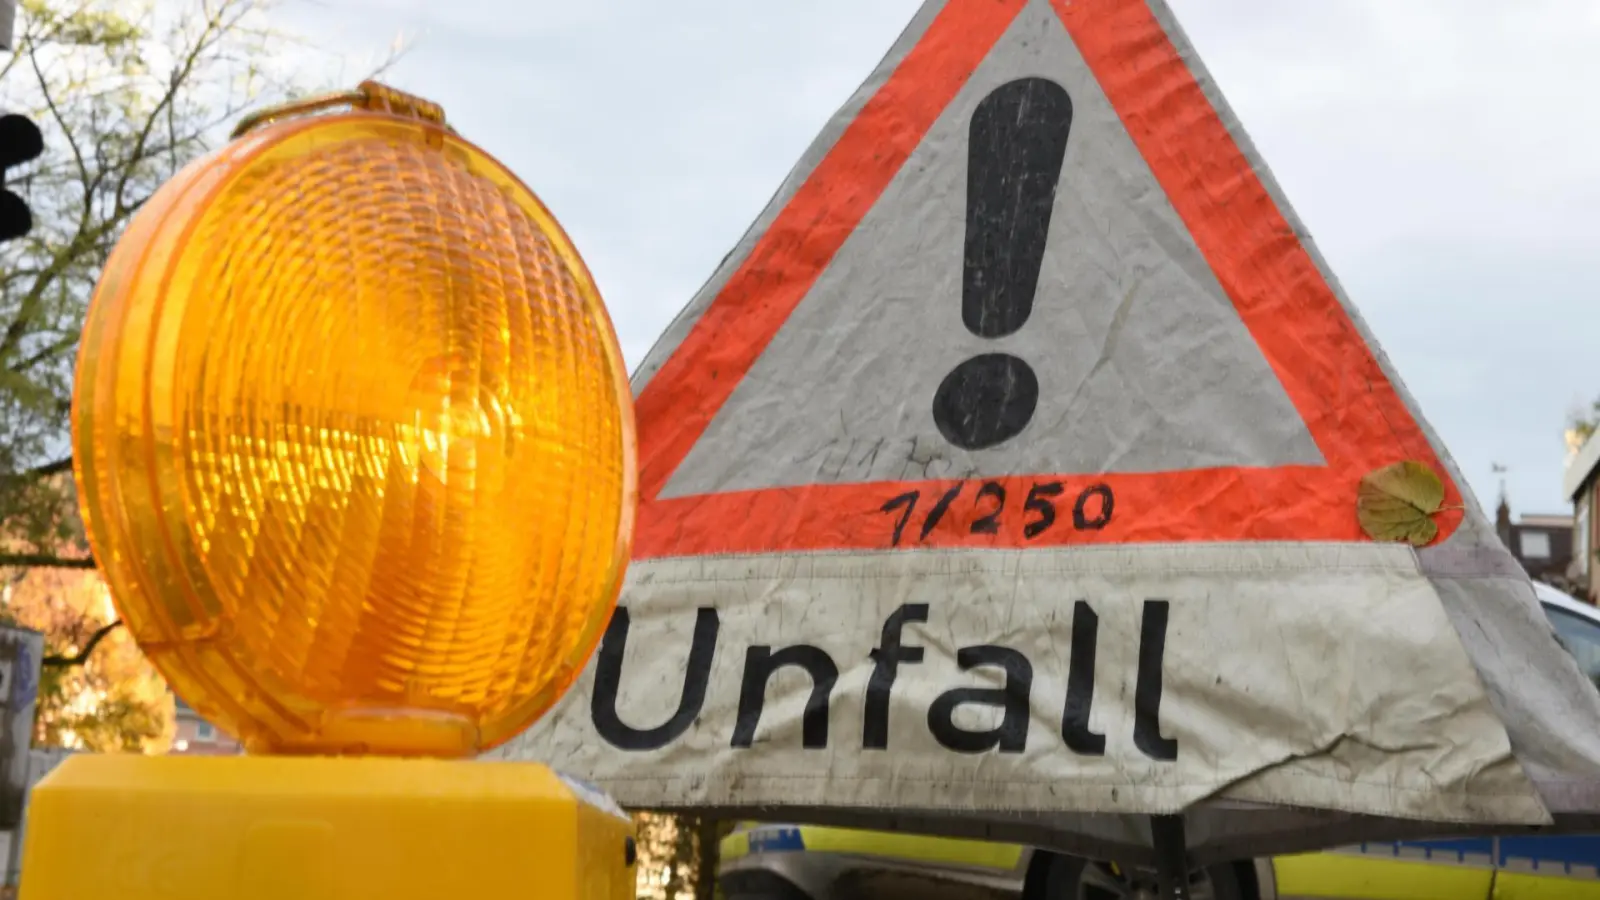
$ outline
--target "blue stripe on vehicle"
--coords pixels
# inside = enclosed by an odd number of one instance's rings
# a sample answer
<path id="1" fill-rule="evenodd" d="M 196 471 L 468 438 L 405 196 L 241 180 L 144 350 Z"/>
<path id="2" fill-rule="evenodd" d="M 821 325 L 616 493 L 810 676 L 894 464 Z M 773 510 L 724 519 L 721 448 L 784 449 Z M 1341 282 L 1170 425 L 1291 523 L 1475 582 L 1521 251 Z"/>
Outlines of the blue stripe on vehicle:
<path id="1" fill-rule="evenodd" d="M 1486 865 L 1493 856 L 1493 842 L 1491 838 L 1446 840 L 1387 842 L 1368 842 L 1360 845 L 1360 851 L 1363 855 L 1403 857 L 1446 862 L 1468 863 L 1480 858 Z"/>
<path id="2" fill-rule="evenodd" d="M 1486 866 L 1493 865 L 1516 871 L 1531 871 L 1571 877 L 1596 878 L 1600 867 L 1600 835 L 1507 837 L 1498 839 L 1481 838 L 1425 841 L 1370 842 L 1347 848 L 1344 852 L 1354 850 L 1364 856 L 1401 858 L 1409 860 Z M 762 826 L 746 832 L 750 852 L 799 852 L 805 850 L 802 828 L 794 826 Z"/>
<path id="3" fill-rule="evenodd" d="M 747 834 L 750 852 L 786 852 L 801 851 L 805 849 L 800 827 L 764 827 L 750 830 Z"/>
<path id="4" fill-rule="evenodd" d="M 1600 835 L 1574 835 L 1570 836 L 1531 836 L 1447 840 L 1388 842 L 1370 842 L 1347 848 L 1364 856 L 1401 858 L 1413 860 L 1486 866 L 1491 865 L 1510 871 L 1537 872 L 1553 875 L 1586 878 L 1600 877 Z"/>
<path id="5" fill-rule="evenodd" d="M 1526 868 L 1564 874 L 1579 874 L 1573 872 L 1574 866 L 1589 869 L 1600 868 L 1600 835 L 1573 835 L 1569 836 L 1543 836 L 1507 837 L 1499 839 L 1499 865 L 1504 868 Z"/>

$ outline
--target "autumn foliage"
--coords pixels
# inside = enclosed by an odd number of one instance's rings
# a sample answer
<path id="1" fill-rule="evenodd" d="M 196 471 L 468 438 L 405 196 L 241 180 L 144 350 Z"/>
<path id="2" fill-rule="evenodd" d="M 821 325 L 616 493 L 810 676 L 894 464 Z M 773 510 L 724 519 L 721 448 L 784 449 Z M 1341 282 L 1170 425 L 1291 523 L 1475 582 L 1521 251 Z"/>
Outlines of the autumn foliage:
<path id="1" fill-rule="evenodd" d="M 639 850 L 636 888 L 638 900 L 718 900 L 720 894 L 716 886 L 716 871 L 719 859 L 718 844 L 732 829 L 732 822 L 703 817 L 645 812 L 641 811 L 633 814 Z"/>
<path id="2" fill-rule="evenodd" d="M 122 627 L 105 630 L 95 648 L 79 664 L 76 659 L 95 636 L 117 619 L 104 582 L 96 571 L 35 568 L 12 571 L 5 587 L 5 615 L 15 623 L 43 632 L 46 644 L 46 663 L 41 674 L 34 743 L 40 746 L 57 746 L 98 751 L 164 752 L 170 747 L 175 727 L 174 702 L 165 683 Z"/>

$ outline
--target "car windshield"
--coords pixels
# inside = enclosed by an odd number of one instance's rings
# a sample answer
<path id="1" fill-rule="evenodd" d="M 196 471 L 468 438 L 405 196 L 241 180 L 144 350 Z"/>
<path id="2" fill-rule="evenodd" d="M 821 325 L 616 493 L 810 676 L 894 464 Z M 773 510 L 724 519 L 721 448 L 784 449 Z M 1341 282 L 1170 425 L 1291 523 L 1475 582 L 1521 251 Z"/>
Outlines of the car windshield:
<path id="1" fill-rule="evenodd" d="M 1600 685 L 1600 625 L 1588 618 L 1548 604 L 1543 604 L 1545 611 L 1564 646 L 1571 653 L 1590 680 Z"/>

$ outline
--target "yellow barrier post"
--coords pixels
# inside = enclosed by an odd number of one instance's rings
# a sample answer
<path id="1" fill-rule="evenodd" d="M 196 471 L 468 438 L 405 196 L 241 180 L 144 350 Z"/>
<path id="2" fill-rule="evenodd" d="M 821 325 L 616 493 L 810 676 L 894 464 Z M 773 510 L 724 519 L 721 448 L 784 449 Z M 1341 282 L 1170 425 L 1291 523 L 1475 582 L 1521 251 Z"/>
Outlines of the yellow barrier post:
<path id="1" fill-rule="evenodd" d="M 628 557 L 635 495 L 634 421 L 625 367 L 602 299 L 574 246 L 534 194 L 496 160 L 452 131 L 437 106 L 369 81 L 356 90 L 268 111 L 242 123 L 231 143 L 182 171 L 145 204 L 114 251 L 92 299 L 79 354 L 72 416 L 77 485 L 89 539 L 122 618 L 145 653 L 191 706 L 244 743 L 248 755 L 229 758 L 74 755 L 32 793 L 20 891 L 23 900 L 255 900 L 429 900 L 457 896 L 601 900 L 634 896 L 632 824 L 607 798 L 540 765 L 474 760 L 535 722 L 577 678 L 611 614 Z"/>

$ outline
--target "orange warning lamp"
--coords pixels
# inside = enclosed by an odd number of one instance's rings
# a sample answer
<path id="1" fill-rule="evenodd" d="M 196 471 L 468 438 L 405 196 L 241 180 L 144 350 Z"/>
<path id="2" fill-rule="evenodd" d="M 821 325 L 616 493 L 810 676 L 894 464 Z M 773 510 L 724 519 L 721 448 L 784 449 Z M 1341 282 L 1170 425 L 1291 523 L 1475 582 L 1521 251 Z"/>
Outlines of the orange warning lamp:
<path id="1" fill-rule="evenodd" d="M 611 612 L 627 557 L 633 506 L 634 437 L 626 370 L 597 288 L 564 232 L 531 191 L 496 161 L 443 126 L 437 110 L 420 105 L 412 116 L 374 109 L 267 120 L 233 145 L 187 168 L 156 194 L 119 244 L 91 304 L 77 369 L 73 435 L 83 518 L 119 611 L 151 660 L 196 711 L 259 751 L 465 756 L 502 743 L 532 723 L 575 680 Z M 355 103 L 386 95 L 369 85 Z"/>
<path id="2" fill-rule="evenodd" d="M 67 765 L 36 793 L 27 860 L 38 897 L 91 896 L 113 884 L 121 897 L 173 896 L 84 862 L 51 863 L 53 841 L 107 847 L 107 860 L 183 835 L 207 848 L 189 873 L 214 895 L 255 896 L 213 871 L 215 858 L 246 860 L 261 828 L 286 816 L 330 828 L 269 845 L 272 871 L 299 864 L 277 858 L 310 839 L 353 866 L 368 852 L 384 897 L 435 896 L 445 887 L 514 891 L 524 867 L 552 863 L 528 852 L 529 836 L 562 833 L 549 850 L 574 878 L 571 896 L 633 896 L 622 849 L 574 864 L 571 844 L 627 831 L 626 819 L 537 764 L 461 761 L 513 738 L 548 709 L 579 675 L 613 610 L 628 556 L 635 500 L 634 422 L 627 373 L 599 292 L 569 238 L 533 193 L 505 167 L 447 127 L 439 107 L 369 81 L 356 90 L 267 111 L 240 124 L 233 142 L 182 170 L 143 207 L 112 254 L 91 302 L 79 355 L 72 418 L 77 481 L 88 537 L 123 620 L 156 667 L 201 715 L 240 738 L 252 755 L 221 763 L 177 758 Z M 469 860 L 449 883 L 399 860 L 414 836 L 420 861 L 436 867 L 442 829 Z M 139 838 L 86 833 L 92 820 L 141 822 Z M 583 867 L 598 864 L 616 889 L 597 892 Z M 279 884 L 275 896 L 308 896 L 297 882 Z M 536 893 L 564 896 L 546 875 Z"/>

